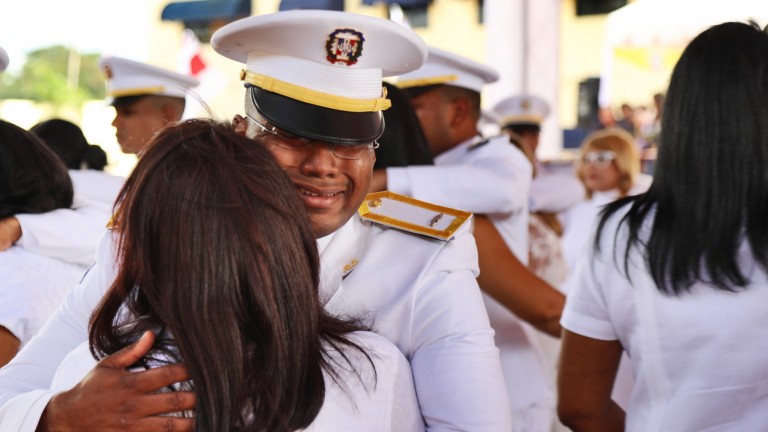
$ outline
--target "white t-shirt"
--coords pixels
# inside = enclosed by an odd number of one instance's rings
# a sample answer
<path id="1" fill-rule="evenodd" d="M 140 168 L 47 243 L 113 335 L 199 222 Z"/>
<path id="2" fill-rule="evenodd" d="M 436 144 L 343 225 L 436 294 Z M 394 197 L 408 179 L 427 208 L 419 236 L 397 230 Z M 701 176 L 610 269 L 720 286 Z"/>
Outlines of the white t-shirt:
<path id="1" fill-rule="evenodd" d="M 83 267 L 28 252 L 20 247 L 14 246 L 0 253 L 0 325 L 6 328 L 20 341 L 22 347 L 39 330 L 50 316 L 63 302 L 69 292 L 78 282 L 85 271 Z"/>
<path id="2" fill-rule="evenodd" d="M 343 347 L 343 352 L 352 363 L 353 369 L 349 367 L 339 352 L 331 349 L 329 353 L 333 364 L 342 365 L 336 369 L 345 388 L 340 387 L 324 370 L 326 389 L 325 402 L 314 421 L 305 431 L 320 432 L 369 431 L 374 432 L 423 431 L 425 427 L 417 401 L 410 366 L 404 356 L 391 342 L 373 332 L 356 332 L 349 335 L 351 340 L 365 349 L 375 365 L 375 374 L 368 360 L 359 350 Z M 90 354 L 87 341 L 83 343 L 65 357 L 53 378 L 51 391 L 65 391 L 73 387 L 95 366 L 96 362 Z"/>
<path id="3" fill-rule="evenodd" d="M 759 431 L 768 428 L 768 343 L 768 280 L 764 271 L 755 264 L 747 245 L 739 251 L 739 261 L 745 274 L 751 281 L 747 288 L 734 293 L 696 284 L 689 293 L 678 296 L 663 295 L 654 284 L 638 251 L 631 250 L 629 279 L 625 276 L 623 262 L 627 233 L 625 227 L 616 235 L 617 222 L 626 214 L 628 205 L 609 219 L 600 240 L 601 254 L 589 248 L 577 267 L 575 282 L 567 299 L 561 325 L 570 331 L 597 340 L 619 340 L 633 362 L 635 383 L 627 411 L 626 431 Z"/>

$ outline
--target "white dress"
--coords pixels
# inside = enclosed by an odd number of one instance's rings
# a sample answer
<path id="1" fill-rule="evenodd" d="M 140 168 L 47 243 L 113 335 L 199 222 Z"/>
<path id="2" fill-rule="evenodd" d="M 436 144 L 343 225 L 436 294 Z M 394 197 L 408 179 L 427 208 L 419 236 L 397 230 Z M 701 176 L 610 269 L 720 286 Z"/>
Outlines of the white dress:
<path id="1" fill-rule="evenodd" d="M 533 168 L 523 153 L 510 143 L 506 135 L 491 138 L 486 144 L 478 135 L 435 157 L 435 166 L 387 167 L 388 190 L 423 200 L 488 216 L 510 249 L 521 262 L 528 263 L 529 193 Z M 483 292 L 483 297 L 491 325 L 495 331 L 495 342 L 499 349 L 515 430 L 538 430 L 530 424 L 550 424 L 554 415 L 554 391 L 545 356 L 540 347 L 537 331 L 517 317 L 504 306 Z M 525 410 L 537 411 L 533 415 Z"/>
<path id="2" fill-rule="evenodd" d="M 741 247 L 737 258 L 750 282 L 746 289 L 733 293 L 715 289 L 696 283 L 690 293 L 677 297 L 662 295 L 654 284 L 638 251 L 633 249 L 630 254 L 630 282 L 613 260 L 615 253 L 623 264 L 627 233 L 625 228 L 616 234 L 617 222 L 628 211 L 626 207 L 609 219 L 601 240 L 601 253 L 597 255 L 591 247 L 576 269 L 576 280 L 568 297 L 562 321 L 563 326 L 572 332 L 598 340 L 619 340 L 633 362 L 635 383 L 627 409 L 626 430 L 630 432 L 761 431 L 768 429 L 768 347 L 768 280 L 764 271 L 755 264 L 748 246 Z M 651 216 L 646 219 L 645 232 L 649 226 Z"/>
<path id="3" fill-rule="evenodd" d="M 336 370 L 345 388 L 340 387 L 325 371 L 326 394 L 323 406 L 311 425 L 303 430 L 314 432 L 348 432 L 365 431 L 376 432 L 423 431 L 425 427 L 419 409 L 410 368 L 406 359 L 392 343 L 372 332 L 358 332 L 348 335 L 351 340 L 364 348 L 374 362 L 375 374 L 367 358 L 355 349 L 344 349 L 344 353 L 352 363 L 352 370 L 336 350 L 329 351 L 332 361 L 343 366 Z M 97 364 L 89 352 L 88 342 L 84 342 L 64 358 L 52 380 L 51 391 L 64 391 L 73 387 Z M 360 373 L 360 379 L 354 372 Z"/>
<path id="4" fill-rule="evenodd" d="M 371 224 L 355 216 L 323 243 L 321 278 L 323 282 L 322 297 L 327 300 L 326 309 L 335 315 L 364 317 L 376 332 L 394 343 L 410 362 L 421 413 L 429 431 L 440 431 L 507 432 L 511 429 L 508 399 L 499 362 L 499 356 L 477 284 L 477 253 L 473 238 L 466 228 L 460 229 L 451 241 L 445 242 Z M 42 413 L 55 391 L 50 390 L 51 381 L 63 357 L 86 340 L 89 317 L 115 276 L 112 236 L 106 235 L 99 247 L 97 264 L 71 293 L 64 305 L 12 362 L 0 371 L 0 430 L 34 431 Z"/>
<path id="5" fill-rule="evenodd" d="M 63 302 L 67 294 L 82 278 L 85 268 L 58 260 L 30 253 L 19 247 L 15 246 L 0 252 L 0 325 L 9 330 L 21 343 L 22 347 L 37 333 L 46 321 Z"/>

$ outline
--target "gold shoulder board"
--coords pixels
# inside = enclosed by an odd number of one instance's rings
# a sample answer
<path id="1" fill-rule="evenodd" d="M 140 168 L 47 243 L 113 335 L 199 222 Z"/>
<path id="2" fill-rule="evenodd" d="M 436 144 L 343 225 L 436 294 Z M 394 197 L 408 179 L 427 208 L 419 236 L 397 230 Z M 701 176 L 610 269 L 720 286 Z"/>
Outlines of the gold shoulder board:
<path id="1" fill-rule="evenodd" d="M 368 194 L 358 210 L 359 215 L 365 220 L 406 231 L 427 236 L 445 241 L 450 240 L 458 229 L 471 218 L 472 213 L 436 205 L 392 192 L 384 191 Z"/>

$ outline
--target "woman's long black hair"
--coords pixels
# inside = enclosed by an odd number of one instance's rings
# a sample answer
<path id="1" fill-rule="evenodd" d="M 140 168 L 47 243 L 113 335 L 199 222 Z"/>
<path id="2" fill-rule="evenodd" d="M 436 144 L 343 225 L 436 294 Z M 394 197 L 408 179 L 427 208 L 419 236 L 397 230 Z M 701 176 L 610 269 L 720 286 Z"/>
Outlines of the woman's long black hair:
<path id="1" fill-rule="evenodd" d="M 735 291 L 750 283 L 738 260 L 739 250 L 746 242 L 759 266 L 768 270 L 768 106 L 768 35 L 754 24 L 730 22 L 714 26 L 700 34 L 688 45 L 673 71 L 663 110 L 661 137 L 653 184 L 645 195 L 618 201 L 606 208 L 598 228 L 598 240 L 608 218 L 625 205 L 632 205 L 623 220 L 630 234 L 624 259 L 625 269 L 630 248 L 636 246 L 643 250 L 653 279 L 662 292 L 678 295 L 689 290 L 694 283 L 701 282 L 721 290 Z M 653 218 L 652 225 L 643 226 L 648 218 Z M 649 227 L 649 234 L 639 235 Z"/>

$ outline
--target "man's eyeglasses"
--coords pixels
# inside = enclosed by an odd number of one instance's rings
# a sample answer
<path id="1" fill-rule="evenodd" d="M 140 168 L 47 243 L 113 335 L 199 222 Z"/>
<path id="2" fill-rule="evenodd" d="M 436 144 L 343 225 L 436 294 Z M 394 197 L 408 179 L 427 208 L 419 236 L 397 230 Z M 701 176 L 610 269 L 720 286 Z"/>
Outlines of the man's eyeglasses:
<path id="1" fill-rule="evenodd" d="M 348 146 L 322 141 L 314 140 L 297 136 L 274 126 L 267 126 L 250 116 L 246 114 L 246 117 L 252 121 L 265 133 L 273 136 L 279 139 L 274 140 L 274 144 L 282 148 L 293 150 L 298 150 L 307 149 L 315 143 L 327 144 L 331 152 L 339 158 L 351 160 L 359 159 L 369 152 L 378 148 L 380 144 L 376 141 L 362 144 L 357 144 Z"/>
<path id="2" fill-rule="evenodd" d="M 590 151 L 585 154 L 582 158 L 582 162 L 586 164 L 591 164 L 597 168 L 602 169 L 606 168 L 611 165 L 611 162 L 616 159 L 616 155 L 613 151 L 607 150 L 601 151 Z"/>

